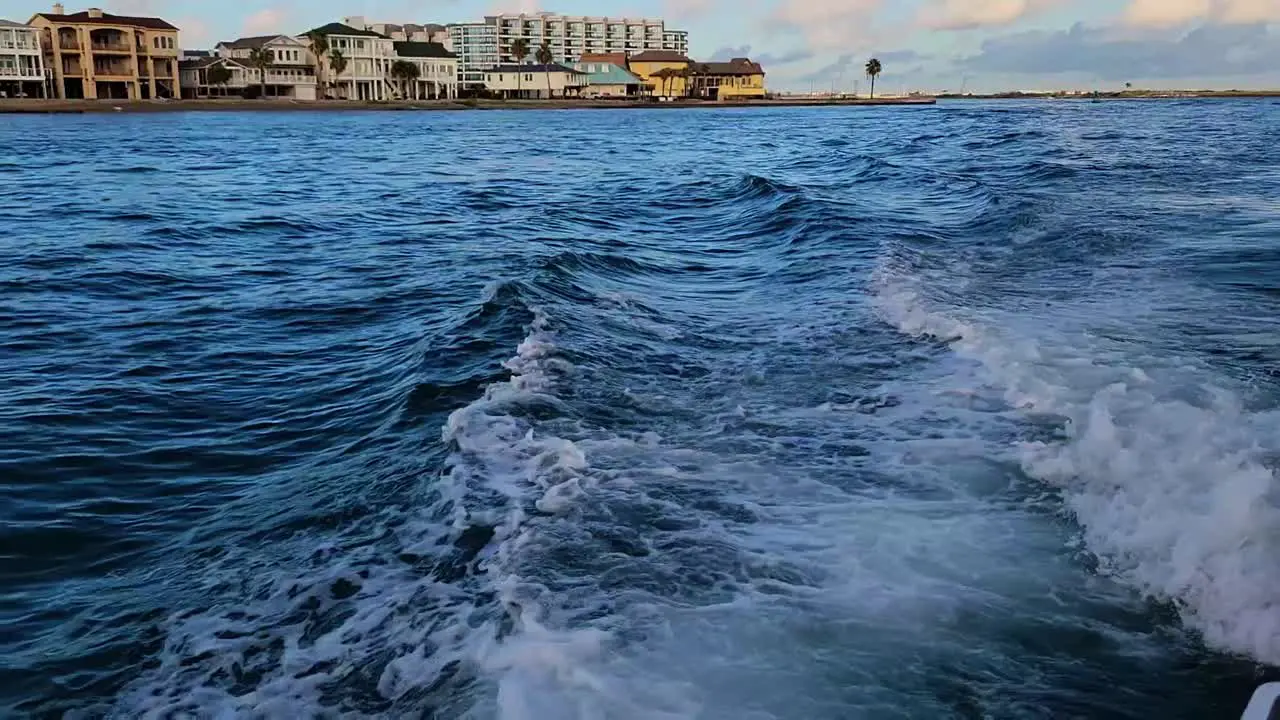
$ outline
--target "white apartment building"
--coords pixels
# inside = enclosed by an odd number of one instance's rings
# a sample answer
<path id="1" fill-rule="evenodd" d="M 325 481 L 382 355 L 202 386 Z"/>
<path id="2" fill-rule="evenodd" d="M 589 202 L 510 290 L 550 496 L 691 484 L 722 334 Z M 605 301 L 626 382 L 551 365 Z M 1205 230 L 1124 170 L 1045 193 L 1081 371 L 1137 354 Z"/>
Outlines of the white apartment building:
<path id="1" fill-rule="evenodd" d="M 390 66 L 398 59 L 395 54 L 394 42 L 391 38 L 376 32 L 357 28 L 341 23 L 335 22 L 315 29 L 299 37 L 299 41 L 306 44 L 309 33 L 318 33 L 327 37 L 330 51 L 323 60 L 323 79 L 331 96 L 339 99 L 387 101 L 396 95 L 396 88 L 390 77 Z M 341 74 L 335 74 L 331 56 L 334 51 L 339 52 L 346 61 L 346 66 Z"/>
<path id="2" fill-rule="evenodd" d="M 47 80 L 38 30 L 27 25 L 0 19 L 0 97 L 45 97 L 47 93 Z"/>
<path id="3" fill-rule="evenodd" d="M 254 85 L 261 87 L 265 79 L 267 96 L 314 101 L 317 97 L 314 59 L 307 43 L 285 35 L 268 35 L 243 38 L 215 45 L 215 57 L 233 61 L 245 71 L 232 67 L 235 85 L 227 85 L 243 91 Z M 264 50 L 270 53 L 272 61 L 265 71 L 265 76 L 249 62 L 254 50 Z"/>
<path id="4" fill-rule="evenodd" d="M 588 16 L 568 16 L 551 13 L 487 15 L 483 23 L 467 23 L 448 26 L 453 51 L 459 55 L 460 81 L 464 86 L 475 85 L 484 81 L 484 71 L 498 64 L 512 61 L 511 46 L 516 39 L 523 38 L 529 46 L 531 56 L 544 41 L 550 44 L 555 63 L 574 63 L 584 54 L 622 53 L 629 55 L 649 50 L 665 50 L 688 54 L 688 32 L 680 30 L 667 29 L 662 19 L 617 18 Z"/>

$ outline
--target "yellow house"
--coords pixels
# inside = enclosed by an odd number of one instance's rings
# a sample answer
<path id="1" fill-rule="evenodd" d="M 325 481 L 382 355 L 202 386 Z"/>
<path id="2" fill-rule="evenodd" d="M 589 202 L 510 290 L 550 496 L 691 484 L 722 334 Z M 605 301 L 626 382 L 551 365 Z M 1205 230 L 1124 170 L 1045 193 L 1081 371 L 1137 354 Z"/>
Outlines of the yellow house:
<path id="1" fill-rule="evenodd" d="M 765 73 L 761 65 L 746 58 L 735 58 L 728 62 L 701 63 L 694 66 L 694 96 L 716 100 L 738 100 L 754 98 L 764 98 L 766 94 L 764 83 Z"/>
<path id="2" fill-rule="evenodd" d="M 27 23 L 41 31 L 46 64 L 52 73 L 57 97 L 64 99 L 104 99 L 131 100 L 180 97 L 178 28 L 158 18 L 121 16 L 106 13 L 97 8 L 67 15 L 62 5 L 54 4 L 52 13 L 38 13 Z"/>
<path id="3" fill-rule="evenodd" d="M 692 63 L 688 57 L 676 51 L 650 50 L 629 56 L 627 69 L 639 78 L 644 86 L 648 86 L 656 97 L 683 97 L 687 95 L 688 85 L 684 74 Z"/>

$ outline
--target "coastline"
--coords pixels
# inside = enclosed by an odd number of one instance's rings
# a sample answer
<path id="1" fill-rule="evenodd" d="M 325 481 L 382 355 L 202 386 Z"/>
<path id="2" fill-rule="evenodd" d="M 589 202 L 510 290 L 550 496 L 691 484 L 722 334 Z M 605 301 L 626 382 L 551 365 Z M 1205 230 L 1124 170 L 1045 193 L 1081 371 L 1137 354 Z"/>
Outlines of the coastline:
<path id="1" fill-rule="evenodd" d="M 455 111 L 480 110 L 594 109 L 752 108 L 810 106 L 921 106 L 937 104 L 934 98 L 841 99 L 807 98 L 717 102 L 713 101 L 639 102 L 582 99 L 554 100 L 395 101 L 387 102 L 331 101 L 250 100 L 238 99 L 150 101 L 74 100 L 13 99 L 0 101 L 0 114 L 51 114 L 188 112 L 263 111 L 292 112 L 375 111 Z"/>

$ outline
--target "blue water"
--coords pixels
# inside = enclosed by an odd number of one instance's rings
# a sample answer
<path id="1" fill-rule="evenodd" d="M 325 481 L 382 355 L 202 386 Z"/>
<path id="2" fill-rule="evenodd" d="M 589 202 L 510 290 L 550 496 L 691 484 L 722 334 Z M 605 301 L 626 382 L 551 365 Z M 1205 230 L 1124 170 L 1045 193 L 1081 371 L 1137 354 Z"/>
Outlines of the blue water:
<path id="1" fill-rule="evenodd" d="M 0 282 L 0 715 L 50 717 L 295 717 L 844 719 L 849 718 L 1198 718 L 1235 716 L 1256 684 L 1280 674 L 1280 331 L 1280 113 L 1274 103 L 1209 102 L 943 104 L 932 108 L 0 116 L 0 207 L 6 207 Z"/>

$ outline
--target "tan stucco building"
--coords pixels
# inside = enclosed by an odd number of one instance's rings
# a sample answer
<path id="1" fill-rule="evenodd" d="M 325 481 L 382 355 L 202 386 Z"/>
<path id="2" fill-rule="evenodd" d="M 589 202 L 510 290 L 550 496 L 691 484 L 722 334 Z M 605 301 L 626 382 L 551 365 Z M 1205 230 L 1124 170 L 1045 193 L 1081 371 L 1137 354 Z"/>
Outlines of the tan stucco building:
<path id="1" fill-rule="evenodd" d="M 178 28 L 159 18 L 119 16 L 94 8 L 67 15 L 62 5 L 54 5 L 52 12 L 35 14 L 27 24 L 41 30 L 41 43 L 57 97 L 65 99 L 107 99 L 130 100 L 180 97 Z"/>

